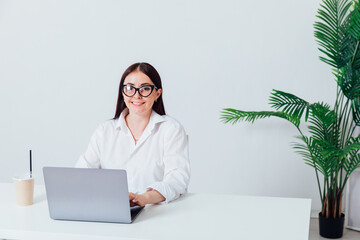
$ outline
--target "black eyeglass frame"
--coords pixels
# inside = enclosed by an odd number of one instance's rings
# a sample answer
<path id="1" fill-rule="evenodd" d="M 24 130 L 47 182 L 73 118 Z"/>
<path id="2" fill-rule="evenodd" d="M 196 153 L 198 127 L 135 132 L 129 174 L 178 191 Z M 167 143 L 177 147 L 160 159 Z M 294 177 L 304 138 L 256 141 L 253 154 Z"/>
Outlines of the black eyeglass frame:
<path id="1" fill-rule="evenodd" d="M 124 85 L 121 85 L 121 89 L 125 96 L 126 95 L 127 97 L 131 97 L 133 96 L 138 92 L 140 96 L 145 97 L 147 97 L 151 95 L 154 89 L 157 90 L 159 89 L 154 85 L 146 85 L 142 86 L 139 88 L 137 88 L 131 85 L 126 84 L 122 84 Z M 134 90 L 135 88 L 135 90 L 134 94 L 130 95 L 127 95 L 124 90 L 124 87 L 126 87 L 129 86 L 133 88 Z M 151 87 L 151 90 L 149 94 L 145 96 L 141 94 L 140 89 L 146 87 Z"/>

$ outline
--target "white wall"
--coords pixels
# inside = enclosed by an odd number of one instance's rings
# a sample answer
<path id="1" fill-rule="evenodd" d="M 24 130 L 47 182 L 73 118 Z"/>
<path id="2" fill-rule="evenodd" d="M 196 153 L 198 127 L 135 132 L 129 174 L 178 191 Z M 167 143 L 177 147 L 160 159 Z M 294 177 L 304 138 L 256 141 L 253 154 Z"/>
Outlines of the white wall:
<path id="1" fill-rule="evenodd" d="M 310 101 L 322 100 L 333 104 L 335 95 L 335 83 L 327 66 L 318 60 L 318 52 L 313 33 L 313 25 L 320 0 L 304 0 L 246 1 L 242 0 L 156 1 L 47 1 L 0 1 L 0 181 L 10 182 L 12 175 L 28 171 L 28 150 L 33 148 L 34 168 L 38 183 L 42 182 L 42 167 L 47 165 L 56 166 L 72 166 L 86 147 L 93 131 L 102 121 L 113 117 L 119 80 L 123 72 L 130 64 L 140 61 L 150 62 L 157 68 L 163 80 L 166 111 L 182 123 L 190 136 L 190 150 L 192 166 L 191 192 L 198 192 L 313 198 L 313 209 L 321 209 L 313 169 L 305 165 L 300 156 L 296 155 L 290 146 L 298 132 L 290 124 L 279 119 L 262 120 L 254 124 L 242 123 L 232 126 L 221 123 L 219 119 L 221 108 L 230 107 L 246 110 L 269 110 L 268 97 L 272 88 L 290 92 Z"/>

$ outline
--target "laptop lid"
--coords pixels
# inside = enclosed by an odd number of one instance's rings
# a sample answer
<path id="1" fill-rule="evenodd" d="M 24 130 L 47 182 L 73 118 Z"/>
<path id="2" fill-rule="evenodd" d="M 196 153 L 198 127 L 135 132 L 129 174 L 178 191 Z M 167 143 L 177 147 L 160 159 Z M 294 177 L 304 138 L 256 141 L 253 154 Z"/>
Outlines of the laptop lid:
<path id="1" fill-rule="evenodd" d="M 63 220 L 92 221 L 103 222 L 132 223 L 131 217 L 127 179 L 127 175 L 125 170 L 113 169 L 95 169 L 73 168 L 51 167 L 43 167 L 45 185 L 47 197 L 50 216 L 52 219 Z"/>

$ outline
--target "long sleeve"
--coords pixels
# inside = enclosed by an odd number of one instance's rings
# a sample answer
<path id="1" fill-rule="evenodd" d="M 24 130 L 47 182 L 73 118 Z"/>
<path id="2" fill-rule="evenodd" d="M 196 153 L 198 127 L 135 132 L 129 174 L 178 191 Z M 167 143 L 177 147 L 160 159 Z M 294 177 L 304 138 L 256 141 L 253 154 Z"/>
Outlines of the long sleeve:
<path id="1" fill-rule="evenodd" d="M 86 151 L 81 155 L 76 164 L 75 167 L 80 168 L 100 168 L 100 151 L 102 142 L 103 134 L 103 127 L 101 124 L 95 131 L 92 136 L 89 144 Z"/>
<path id="2" fill-rule="evenodd" d="M 150 185 L 148 189 L 154 189 L 161 193 L 165 198 L 165 202 L 169 202 L 176 199 L 183 193 L 187 192 L 187 188 L 190 180 L 190 164 L 188 150 L 188 137 L 185 132 L 181 124 L 171 131 L 168 131 L 164 138 L 164 155 L 163 160 L 165 168 L 163 181 L 156 182 Z"/>

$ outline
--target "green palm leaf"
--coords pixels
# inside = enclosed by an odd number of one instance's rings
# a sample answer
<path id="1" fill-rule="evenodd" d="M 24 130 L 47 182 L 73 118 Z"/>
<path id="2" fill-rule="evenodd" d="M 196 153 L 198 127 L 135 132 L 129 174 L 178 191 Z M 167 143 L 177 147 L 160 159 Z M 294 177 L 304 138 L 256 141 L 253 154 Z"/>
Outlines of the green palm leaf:
<path id="1" fill-rule="evenodd" d="M 360 167 L 360 136 L 356 136 L 358 137 L 351 137 L 347 143 L 343 150 L 342 157 L 343 155 L 344 159 L 343 167 L 347 174 L 350 175 L 356 168 Z"/>
<path id="2" fill-rule="evenodd" d="M 343 158 L 347 156 L 352 154 L 356 154 L 360 149 L 360 142 L 353 142 L 353 143 L 346 145 L 342 150 L 340 157 Z"/>
<path id="3" fill-rule="evenodd" d="M 302 155 L 304 159 L 306 164 L 315 168 L 315 169 L 323 174 L 325 178 L 329 177 L 330 175 L 334 173 L 336 169 L 337 163 L 336 159 L 331 157 L 326 157 L 324 154 L 324 146 L 317 141 L 310 137 L 302 136 L 297 136 L 304 144 L 298 143 L 293 143 L 293 147 L 298 154 Z"/>
<path id="4" fill-rule="evenodd" d="M 315 30 L 314 35 L 317 39 L 320 46 L 319 50 L 328 57 L 320 57 L 320 60 L 336 68 L 341 68 L 344 62 L 342 53 L 341 49 L 344 49 L 343 43 L 347 43 L 344 40 L 346 28 L 341 27 L 343 24 L 348 23 L 346 14 L 351 6 L 351 3 L 346 0 L 324 0 L 323 2 L 322 9 L 319 9 L 317 17 L 322 21 L 320 22 L 315 22 L 314 27 Z"/>
<path id="5" fill-rule="evenodd" d="M 306 122 L 308 117 L 309 111 L 309 103 L 306 101 L 292 94 L 277 90 L 274 89 L 272 93 L 271 94 L 269 101 L 270 101 L 270 105 L 277 110 L 281 109 L 282 112 L 286 113 L 289 117 L 290 121 L 294 123 L 297 126 L 299 126 L 301 118 L 304 112 L 305 112 L 305 120 Z"/>
<path id="6" fill-rule="evenodd" d="M 234 124 L 240 121 L 247 121 L 252 123 L 256 120 L 259 119 L 268 118 L 273 116 L 278 117 L 285 119 L 289 119 L 287 115 L 281 112 L 265 111 L 261 111 L 257 112 L 253 111 L 243 111 L 230 108 L 225 108 L 221 113 L 221 120 L 225 123 L 230 123 Z"/>
<path id="7" fill-rule="evenodd" d="M 354 7 L 353 11 L 351 13 L 351 24 L 348 31 L 351 35 L 354 38 L 358 40 L 360 39 L 360 15 L 359 2 L 357 2 Z"/>
<path id="8" fill-rule="evenodd" d="M 352 100 L 351 105 L 352 112 L 353 118 L 353 120 L 357 126 L 360 126 L 360 97 L 357 98 Z"/>
<path id="9" fill-rule="evenodd" d="M 348 62 L 342 69 L 342 73 L 339 77 L 337 82 L 343 93 L 347 98 L 351 100 L 360 97 L 360 70 L 357 70 L 353 69 L 353 66 L 351 62 Z"/>
<path id="10" fill-rule="evenodd" d="M 347 145 L 342 148 L 341 148 L 328 144 L 328 142 L 323 141 L 322 144 L 324 147 L 323 151 L 323 155 L 325 158 L 332 157 L 338 160 L 339 169 L 341 167 L 343 167 L 344 162 L 350 155 L 357 154 L 357 153 L 360 149 L 360 142 L 348 142 Z"/>
<path id="11" fill-rule="evenodd" d="M 342 38 L 338 39 L 340 46 L 340 52 L 341 58 L 339 58 L 338 66 L 338 70 L 339 69 L 347 64 L 348 62 L 353 60 L 353 56 L 356 49 L 357 41 L 355 38 L 353 38 L 349 32 L 349 30 L 351 27 L 351 15 L 348 15 L 344 20 L 343 24 L 339 27 L 339 32 L 343 33 L 342 34 Z"/>
<path id="12" fill-rule="evenodd" d="M 340 69 L 339 74 L 337 77 L 338 86 L 339 86 L 346 97 L 351 100 L 360 97 L 360 53 L 359 49 L 360 31 L 360 15 L 359 2 L 355 2 L 354 8 L 351 12 L 347 17 L 339 29 L 342 32 L 344 32 L 344 36 L 341 40 L 342 47 L 340 49 L 343 56 L 343 62 L 337 67 Z"/>
<path id="13" fill-rule="evenodd" d="M 343 165 L 344 165 L 343 167 L 348 176 L 356 169 L 360 167 L 360 154 L 351 154 L 345 161 Z"/>
<path id="14" fill-rule="evenodd" d="M 336 130 L 336 125 L 337 117 L 334 110 L 330 110 L 330 106 L 328 104 L 320 103 L 315 103 L 310 105 L 311 113 L 309 119 L 310 124 L 308 128 L 310 132 L 316 140 L 320 141 L 324 140 L 329 142 L 329 144 L 334 146 L 338 146 L 339 141 L 338 139 L 339 135 Z"/>

